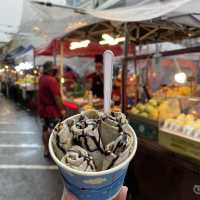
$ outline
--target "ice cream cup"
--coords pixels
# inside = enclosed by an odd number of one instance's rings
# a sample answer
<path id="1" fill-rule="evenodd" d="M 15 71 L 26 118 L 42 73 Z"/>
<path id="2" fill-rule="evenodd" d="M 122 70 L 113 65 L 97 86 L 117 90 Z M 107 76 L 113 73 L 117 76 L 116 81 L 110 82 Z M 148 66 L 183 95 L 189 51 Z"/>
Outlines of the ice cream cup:
<path id="1" fill-rule="evenodd" d="M 120 190 L 124 182 L 124 179 L 126 175 L 129 164 L 136 152 L 137 146 L 137 138 L 134 130 L 130 127 L 131 131 L 132 129 L 134 143 L 133 148 L 129 157 L 123 162 L 117 166 L 110 169 L 104 171 L 94 172 L 85 172 L 76 170 L 69 167 L 64 164 L 59 160 L 54 152 L 53 142 L 55 139 L 55 135 L 51 134 L 49 142 L 49 150 L 52 157 L 55 162 L 58 166 L 61 174 L 63 178 L 66 189 L 71 192 L 80 200 L 111 200 L 116 197 Z M 69 120 L 69 118 L 65 120 Z"/>

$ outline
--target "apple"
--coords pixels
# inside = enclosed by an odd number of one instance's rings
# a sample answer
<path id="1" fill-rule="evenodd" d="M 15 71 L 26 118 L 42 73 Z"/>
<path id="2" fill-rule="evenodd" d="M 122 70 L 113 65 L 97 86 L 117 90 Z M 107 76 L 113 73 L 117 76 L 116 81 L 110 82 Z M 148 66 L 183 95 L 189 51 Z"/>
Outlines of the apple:
<path id="1" fill-rule="evenodd" d="M 154 107 L 150 104 L 146 104 L 145 107 L 145 111 L 149 113 L 153 113 L 155 111 L 155 107 Z"/>
<path id="2" fill-rule="evenodd" d="M 148 114 L 149 113 L 143 112 L 139 114 L 141 115 L 140 116 L 147 118 L 149 117 Z"/>
<path id="3" fill-rule="evenodd" d="M 145 110 L 145 106 L 142 104 L 140 103 L 136 105 L 136 108 L 141 112 Z"/>
<path id="4" fill-rule="evenodd" d="M 159 106 L 158 105 L 158 102 L 154 99 L 150 99 L 149 101 L 149 105 L 150 104 L 155 107 Z"/>
<path id="5" fill-rule="evenodd" d="M 137 115 L 138 113 L 139 115 L 139 110 L 135 107 L 134 106 L 131 110 L 132 113 Z"/>

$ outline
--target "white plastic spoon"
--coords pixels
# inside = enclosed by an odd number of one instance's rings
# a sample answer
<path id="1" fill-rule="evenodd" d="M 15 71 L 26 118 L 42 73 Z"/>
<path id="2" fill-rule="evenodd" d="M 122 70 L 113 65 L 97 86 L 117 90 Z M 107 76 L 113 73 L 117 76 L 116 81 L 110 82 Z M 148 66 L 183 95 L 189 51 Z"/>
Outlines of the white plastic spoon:
<path id="1" fill-rule="evenodd" d="M 108 50 L 107 49 L 104 53 L 103 57 L 104 59 L 104 113 L 105 113 L 109 114 L 111 109 L 111 102 L 112 86 L 113 70 L 113 63 L 114 55 L 112 51 Z"/>

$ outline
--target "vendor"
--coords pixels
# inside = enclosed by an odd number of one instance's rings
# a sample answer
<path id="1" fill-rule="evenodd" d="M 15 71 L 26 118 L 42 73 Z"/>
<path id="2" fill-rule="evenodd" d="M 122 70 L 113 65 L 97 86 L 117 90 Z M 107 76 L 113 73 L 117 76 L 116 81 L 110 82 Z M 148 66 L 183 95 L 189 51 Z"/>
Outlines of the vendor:
<path id="1" fill-rule="evenodd" d="M 87 75 L 87 79 L 91 79 L 91 88 L 93 95 L 99 98 L 103 98 L 104 87 L 103 82 L 103 56 L 101 55 L 97 55 L 95 58 L 95 72 L 91 74 L 88 77 Z"/>

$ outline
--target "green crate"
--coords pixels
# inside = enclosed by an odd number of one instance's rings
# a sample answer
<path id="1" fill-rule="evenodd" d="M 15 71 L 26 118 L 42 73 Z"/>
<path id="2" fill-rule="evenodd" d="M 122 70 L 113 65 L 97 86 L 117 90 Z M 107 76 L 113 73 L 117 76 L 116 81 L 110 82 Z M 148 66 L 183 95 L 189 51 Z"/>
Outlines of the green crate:
<path id="1" fill-rule="evenodd" d="M 158 141 L 159 126 L 157 121 L 149 119 L 139 116 L 131 114 L 128 114 L 128 119 L 130 124 L 133 128 L 135 131 L 137 136 L 140 137 L 156 141 Z"/>

